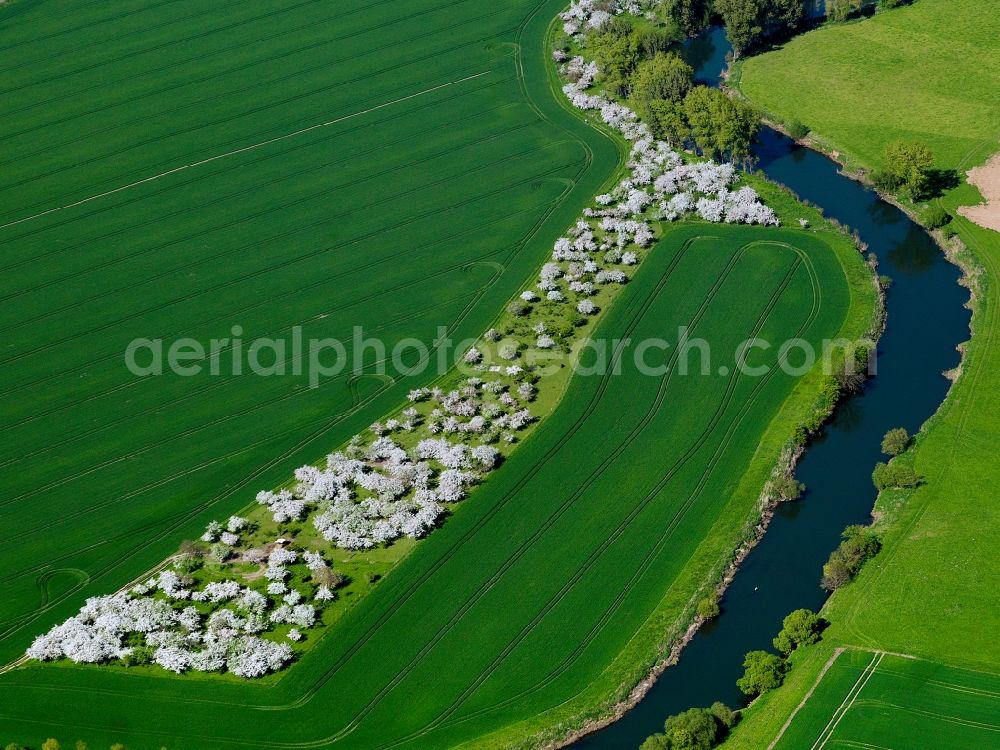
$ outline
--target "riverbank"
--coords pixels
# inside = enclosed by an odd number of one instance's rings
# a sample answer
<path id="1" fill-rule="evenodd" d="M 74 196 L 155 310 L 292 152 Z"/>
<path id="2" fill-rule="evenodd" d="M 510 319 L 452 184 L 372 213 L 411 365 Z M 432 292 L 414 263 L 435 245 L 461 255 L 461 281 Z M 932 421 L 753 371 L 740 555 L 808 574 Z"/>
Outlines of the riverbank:
<path id="1" fill-rule="evenodd" d="M 997 280 L 1000 267 L 1000 235 L 963 218 L 958 207 L 980 203 L 976 190 L 966 183 L 947 190 L 938 201 L 952 216 L 950 241 L 939 231 L 934 233 L 950 258 L 964 269 L 963 283 L 970 287 L 971 339 L 961 349 L 963 356 L 947 399 L 920 430 L 913 447 L 900 459 L 913 467 L 924 480 L 919 489 L 881 492 L 873 510 L 885 547 L 856 580 L 833 595 L 823 611 L 832 624 L 822 643 L 793 656 L 793 668 L 785 686 L 756 702 L 725 747 L 767 748 L 816 682 L 821 670 L 836 648 L 856 646 L 908 654 L 937 663 L 1000 673 L 1000 650 L 989 634 L 997 630 L 1000 609 L 993 581 L 1000 570 L 992 552 L 1000 541 L 1000 518 L 988 492 L 1000 479 L 995 453 L 998 436 L 997 401 L 1000 396 Z M 970 55 L 959 69 L 946 64 L 951 57 L 940 49 L 953 40 L 941 39 L 938 45 L 918 50 L 926 59 L 918 71 L 889 67 L 886 76 L 918 77 L 931 65 L 931 80 L 947 80 L 956 104 L 951 118 L 941 118 L 911 86 L 889 91 L 876 102 L 838 96 L 833 104 L 824 96 L 824 107 L 852 113 L 877 106 L 872 122 L 890 124 L 852 135 L 842 127 L 840 113 L 827 118 L 810 109 L 808 125 L 818 132 L 817 140 L 836 144 L 842 162 L 869 169 L 879 166 L 878 155 L 885 142 L 899 135 L 890 125 L 899 116 L 921 120 L 932 134 L 955 128 L 959 135 L 975 133 L 972 144 L 959 151 L 945 143 L 937 166 L 963 174 L 971 165 L 984 163 L 997 148 L 997 132 L 978 131 L 974 117 L 954 127 L 954 120 L 983 103 L 976 93 L 991 73 L 984 69 L 982 55 Z M 824 32 L 829 37 L 812 41 L 805 34 L 795 51 L 797 66 L 788 78 L 776 73 L 782 51 L 762 56 L 758 77 L 744 69 L 740 88 L 784 90 L 839 59 L 835 44 L 862 70 L 871 67 L 882 52 L 845 43 L 846 32 Z M 909 14 L 946 13 L 948 9 L 933 0 L 916 4 Z M 795 92 L 797 97 L 821 97 L 822 80 Z M 997 38 L 988 28 L 995 18 L 978 17 L 978 33 Z M 807 119 L 804 111 L 782 109 L 782 117 Z M 861 723 L 868 740 L 878 741 L 877 728 Z M 859 25 L 851 34 L 871 34 Z M 908 20 L 906 16 L 893 19 L 894 25 Z M 970 3 L 956 4 L 958 13 Z M 864 24 L 888 23 L 877 19 Z"/>

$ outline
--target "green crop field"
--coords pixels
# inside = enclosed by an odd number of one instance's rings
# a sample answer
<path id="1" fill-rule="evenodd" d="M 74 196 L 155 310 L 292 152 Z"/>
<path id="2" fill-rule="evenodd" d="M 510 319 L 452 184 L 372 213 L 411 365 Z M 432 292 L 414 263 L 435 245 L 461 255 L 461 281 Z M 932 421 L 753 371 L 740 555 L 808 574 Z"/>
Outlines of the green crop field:
<path id="1" fill-rule="evenodd" d="M 113 592 L 173 554 L 179 543 L 341 444 L 435 377 L 402 378 L 369 349 L 342 374 L 311 387 L 307 376 L 216 375 L 136 377 L 125 366 L 124 351 L 135 339 L 228 339 L 332 337 L 349 341 L 355 325 L 391 346 L 411 336 L 430 343 L 443 325 L 453 340 L 478 336 L 549 256 L 553 243 L 616 172 L 623 147 L 572 113 L 554 88 L 544 37 L 563 0 L 356 2 L 273 0 L 253 4 L 136 0 L 113 3 L 18 0 L 0 7 L 3 166 L 0 170 L 2 449 L 0 663 L 16 659 L 35 635 L 74 613 L 86 597 Z M 428 540 L 372 550 L 366 572 L 392 571 L 381 581 L 353 582 L 356 601 L 289 670 L 250 683 L 226 676 L 175 675 L 151 668 L 28 663 L 0 673 L 0 740 L 38 745 L 46 738 L 151 749 L 508 746 L 600 714 L 649 671 L 756 522 L 761 489 L 794 429 L 814 413 L 821 380 L 817 369 L 799 378 L 774 367 L 778 348 L 751 350 L 748 365 L 768 365 L 766 376 L 748 377 L 733 366 L 745 339 L 819 341 L 867 334 L 875 291 L 853 243 L 772 185 L 760 192 L 787 222 L 807 215 L 815 228 L 780 229 L 687 222 L 664 228 L 663 237 L 598 325 L 597 339 L 676 340 L 680 325 L 712 346 L 708 371 L 674 347 L 648 349 L 644 360 L 666 367 L 642 372 L 630 343 L 611 344 L 612 369 L 570 379 L 558 405 L 516 452 Z M 221 362 L 240 352 L 232 339 L 221 345 Z"/>
<path id="2" fill-rule="evenodd" d="M 959 669 L 879 652 L 841 651 L 813 693 L 796 714 L 776 746 L 776 750 L 796 750 L 801 748 L 872 747 L 874 737 L 880 747 L 931 747 L 943 750 L 995 747 L 1000 729 L 1000 675 Z"/>
<path id="3" fill-rule="evenodd" d="M 487 7 L 476 1 L 218 3 L 205 0 L 41 3 L 21 0 L 0 7 L 3 108 L 0 118 L 0 267 L 0 388 L 3 392 L 0 514 L 4 555 L 0 609 L 0 660 L 15 658 L 34 635 L 75 611 L 84 597 L 113 591 L 172 552 L 182 538 L 198 536 L 206 521 L 241 508 L 259 490 L 283 482 L 297 465 L 315 460 L 399 403 L 418 378 L 405 383 L 376 375 L 374 352 L 311 390 L 306 377 L 135 377 L 124 367 L 124 351 L 134 338 L 225 338 L 238 325 L 246 342 L 261 335 L 287 339 L 294 325 L 303 335 L 349 340 L 356 324 L 388 345 L 411 335 L 429 343 L 442 324 L 456 340 L 479 334 L 548 254 L 552 244 L 618 163 L 616 146 L 567 113 L 550 93 L 541 51 L 543 34 L 560 3 L 510 2 Z"/>
<path id="4" fill-rule="evenodd" d="M 690 606 L 692 592 L 709 579 L 751 513 L 771 461 L 753 461 L 764 428 L 786 404 L 797 380 L 776 368 L 760 379 L 715 370 L 732 362 L 739 341 L 756 336 L 776 341 L 798 335 L 815 342 L 837 334 L 849 312 L 867 308 L 850 293 L 841 264 L 850 265 L 851 244 L 840 241 L 840 256 L 821 235 L 794 230 L 691 226 L 673 230 L 649 259 L 597 332 L 639 339 L 675 336 L 679 324 L 712 342 L 712 375 L 678 375 L 677 349 L 661 358 L 676 366 L 653 377 L 639 371 L 628 348 L 620 352 L 621 374 L 575 378 L 560 408 L 483 488 L 378 587 L 299 665 L 277 678 L 254 684 L 155 676 L 127 670 L 37 666 L 18 669 L 0 679 L 0 727 L 28 741 L 48 735 L 80 735 L 96 745 L 122 740 L 132 747 L 390 747 L 439 747 L 459 744 L 489 731 L 531 733 L 614 694 L 630 665 L 618 655 L 635 648 L 649 655 L 667 628 Z M 755 350 L 749 364 L 773 364 L 776 352 Z M 757 472 L 756 482 L 740 482 L 750 472 Z"/>

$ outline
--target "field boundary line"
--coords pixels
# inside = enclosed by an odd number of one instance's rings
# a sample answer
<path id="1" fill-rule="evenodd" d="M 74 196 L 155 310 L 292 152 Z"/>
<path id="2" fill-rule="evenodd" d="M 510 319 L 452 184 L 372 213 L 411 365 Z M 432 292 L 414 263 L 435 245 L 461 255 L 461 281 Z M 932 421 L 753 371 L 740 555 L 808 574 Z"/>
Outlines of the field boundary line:
<path id="1" fill-rule="evenodd" d="M 782 738 L 796 716 L 804 707 L 826 675 L 829 670 L 846 649 L 843 647 L 838 647 L 834 651 L 831 657 L 827 660 L 813 684 L 780 729 L 777 735 L 767 747 L 767 750 L 773 750 Z"/>
<path id="2" fill-rule="evenodd" d="M 809 750 L 822 750 L 830 739 L 840 722 L 854 704 L 858 697 L 874 674 L 885 655 L 885 652 L 875 651 L 871 660 L 831 718 L 817 739 Z"/>
<path id="3" fill-rule="evenodd" d="M 928 717 L 942 721 L 972 728 L 981 729 L 993 732 L 1000 732 L 1000 725 L 991 724 L 948 714 L 944 714 L 908 706 L 892 703 L 887 701 L 867 699 L 861 702 L 865 705 L 890 708 L 907 713 Z"/>
<path id="4" fill-rule="evenodd" d="M 146 178 L 73 202 L 38 213 L 34 215 L 0 225 L 0 230 L 85 204 L 200 166 L 286 140 L 351 119 L 446 88 L 488 75 L 492 71 L 484 71 L 442 84 L 359 111 L 301 129 L 247 146 L 174 168 Z"/>

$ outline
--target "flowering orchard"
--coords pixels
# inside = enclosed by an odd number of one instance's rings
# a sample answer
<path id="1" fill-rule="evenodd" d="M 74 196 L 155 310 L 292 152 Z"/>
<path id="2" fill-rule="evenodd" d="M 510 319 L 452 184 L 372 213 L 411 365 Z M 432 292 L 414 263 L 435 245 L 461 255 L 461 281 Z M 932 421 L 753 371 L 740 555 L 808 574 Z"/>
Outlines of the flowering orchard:
<path id="1" fill-rule="evenodd" d="M 602 307 L 596 301 L 602 289 L 624 284 L 657 237 L 652 224 L 692 216 L 711 222 L 777 225 L 777 218 L 750 187 L 733 188 L 739 177 L 733 165 L 687 161 L 665 142 L 655 140 L 635 112 L 593 89 L 599 72 L 596 63 L 555 53 L 566 82 L 563 90 L 575 108 L 598 113 L 603 122 L 632 143 L 627 177 L 596 201 L 555 245 L 535 284 L 512 302 L 504 319 L 463 356 L 463 375 L 452 378 L 455 387 L 411 390 L 408 406 L 326 458 L 324 466 L 302 466 L 289 487 L 257 494 L 257 511 L 209 524 L 198 547 L 171 560 L 169 566 L 126 591 L 89 599 L 78 614 L 35 639 L 26 655 L 37 660 L 69 659 L 81 663 L 153 663 L 171 672 L 228 672 L 248 679 L 281 669 L 294 657 L 293 646 L 320 623 L 323 610 L 333 605 L 343 578 L 328 564 L 323 551 L 296 540 L 307 526 L 314 544 L 347 550 L 368 550 L 404 537 L 421 538 L 438 526 L 446 512 L 502 461 L 503 453 L 537 419 L 531 408 L 540 388 L 539 377 L 527 354 L 568 349 Z M 612 15 L 592 0 L 576 0 L 562 16 L 565 31 L 577 38 L 607 22 Z M 614 12 L 640 13 L 639 3 L 619 0 Z M 210 569 L 198 562 L 201 557 L 213 560 Z"/>

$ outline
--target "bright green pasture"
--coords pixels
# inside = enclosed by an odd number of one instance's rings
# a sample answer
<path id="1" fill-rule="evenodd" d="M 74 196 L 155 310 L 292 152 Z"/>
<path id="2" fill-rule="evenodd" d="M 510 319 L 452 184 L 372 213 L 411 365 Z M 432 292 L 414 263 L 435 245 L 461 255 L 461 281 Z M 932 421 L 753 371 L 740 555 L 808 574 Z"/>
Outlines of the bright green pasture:
<path id="1" fill-rule="evenodd" d="M 947 667 L 936 663 L 867 651 L 845 651 L 838 656 L 813 693 L 796 715 L 776 746 L 776 750 L 872 747 L 876 746 L 954 750 L 996 747 L 1000 733 L 1000 676 L 986 673 Z"/>
<path id="2" fill-rule="evenodd" d="M 205 0 L 86 2 L 20 0 L 0 7 L 0 87 L 5 105 L 0 113 L 0 388 L 2 396 L 0 459 L 0 661 L 12 660 L 38 634 L 74 612 L 87 596 L 109 593 L 163 559 L 207 523 L 246 505 L 257 491 L 286 481 L 294 467 L 319 458 L 403 401 L 407 389 L 430 382 L 432 373 L 404 380 L 376 372 L 382 356 L 373 348 L 352 359 L 350 342 L 354 325 L 387 345 L 413 336 L 429 344 L 443 325 L 455 341 L 479 334 L 547 256 L 552 244 L 617 166 L 617 147 L 572 116 L 551 95 L 540 42 L 560 3 L 519 0 L 490 5 L 473 0 L 267 0 L 251 3 Z M 291 328 L 301 326 L 303 339 L 333 337 L 348 342 L 348 369 L 310 389 L 306 375 L 228 377 L 233 345 L 222 345 L 222 375 L 135 377 L 124 366 L 124 352 L 132 339 L 231 338 L 236 325 L 246 343 L 259 336 L 282 338 L 291 353 Z"/>
<path id="3" fill-rule="evenodd" d="M 352 748 L 438 748 L 466 743 L 501 745 L 564 721 L 613 697 L 636 666 L 636 652 L 650 658 L 670 624 L 683 620 L 700 588 L 710 583 L 756 506 L 763 479 L 745 484 L 745 476 L 766 474 L 778 450 L 758 451 L 762 436 L 790 402 L 815 396 L 795 389 L 799 380 L 773 367 L 777 349 L 754 349 L 749 365 L 772 365 L 763 377 L 744 376 L 732 368 L 738 345 L 753 336 L 776 342 L 797 335 L 814 342 L 837 335 L 855 303 L 841 264 L 850 265 L 850 244 L 841 240 L 836 253 L 823 233 L 692 224 L 669 230 L 595 332 L 596 341 L 630 338 L 632 345 L 608 344 L 604 371 L 575 377 L 558 409 L 481 489 L 349 613 L 301 663 L 281 675 L 253 684 L 192 677 L 152 676 L 126 670 L 32 665 L 0 678 L 0 724 L 11 737 L 34 742 L 49 735 L 69 740 L 81 737 L 96 746 L 122 740 L 131 748 L 339 747 Z M 677 347 L 646 349 L 647 371 L 637 365 L 638 342 L 659 339 L 676 344 L 679 325 L 712 347 L 706 375 L 694 353 L 684 375 Z M 584 362 L 596 367 L 602 358 L 594 352 Z"/>
<path id="4" fill-rule="evenodd" d="M 935 153 L 942 167 L 953 167 L 985 139 L 995 140 L 1000 114 L 1000 66 L 1000 15 L 995 4 L 974 0 L 918 0 L 910 6 L 879 14 L 868 20 L 827 26 L 794 38 L 778 50 L 747 59 L 742 66 L 739 87 L 751 99 L 782 121 L 801 121 L 812 129 L 820 142 L 851 164 L 870 168 L 884 166 L 884 146 L 896 139 L 925 141 Z"/>

